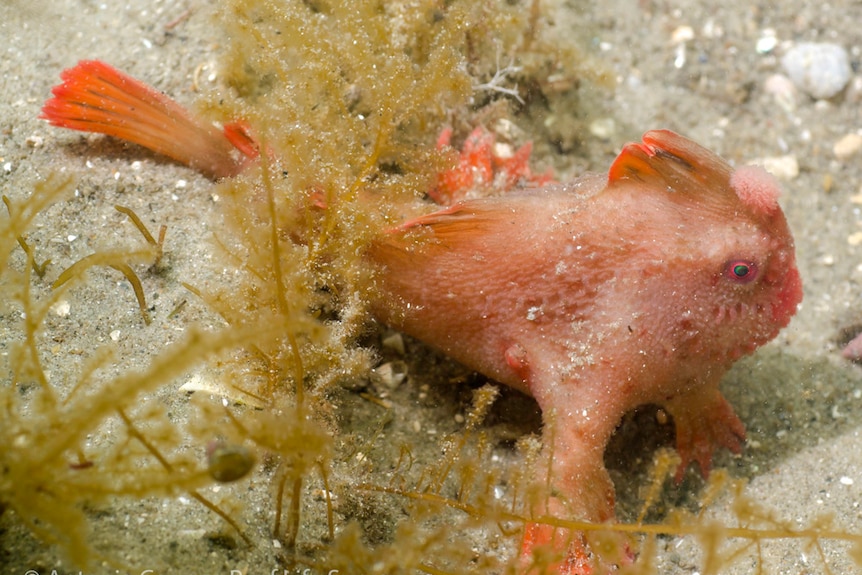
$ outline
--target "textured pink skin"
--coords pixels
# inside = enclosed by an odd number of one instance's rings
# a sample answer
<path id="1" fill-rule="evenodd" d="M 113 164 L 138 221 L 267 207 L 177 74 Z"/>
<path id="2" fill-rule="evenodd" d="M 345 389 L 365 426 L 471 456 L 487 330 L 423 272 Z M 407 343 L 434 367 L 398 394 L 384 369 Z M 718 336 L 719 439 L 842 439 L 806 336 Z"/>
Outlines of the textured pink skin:
<path id="1" fill-rule="evenodd" d="M 405 223 L 373 247 L 370 255 L 380 266 L 380 296 L 374 311 L 379 319 L 435 346 L 475 370 L 536 397 L 545 417 L 545 456 L 552 457 L 550 479 L 555 496 L 534 512 L 601 522 L 613 519 L 613 487 L 601 459 L 607 442 L 624 413 L 643 403 L 661 404 L 674 418 L 682 463 L 678 477 L 692 459 L 708 474 L 713 450 L 721 446 L 739 452 L 745 429 L 717 388 L 721 378 L 734 361 L 771 339 L 788 323 L 802 297 L 792 238 L 777 202 L 778 186 L 763 171 L 747 168 L 736 173 L 717 155 L 669 131 L 645 133 L 644 143 L 627 145 L 606 177 L 588 174 L 576 181 L 493 198 L 466 201 Z M 553 529 L 531 524 L 523 552 L 528 555 L 534 545 L 552 543 Z M 582 564 L 584 552 L 576 541 L 560 571 Z M 733 274 L 756 268 L 756 272 L 740 279 Z"/>

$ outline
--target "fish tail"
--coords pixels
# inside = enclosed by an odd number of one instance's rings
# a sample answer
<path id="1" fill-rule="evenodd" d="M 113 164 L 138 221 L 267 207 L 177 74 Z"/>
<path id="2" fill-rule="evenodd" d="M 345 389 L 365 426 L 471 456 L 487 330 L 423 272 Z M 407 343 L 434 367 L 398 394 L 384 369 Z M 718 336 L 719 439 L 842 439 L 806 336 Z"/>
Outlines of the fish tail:
<path id="1" fill-rule="evenodd" d="M 233 144 L 233 140 L 210 124 L 195 118 L 182 106 L 162 93 L 98 60 L 85 60 L 61 73 L 62 83 L 52 89 L 53 97 L 44 104 L 40 118 L 45 119 L 52 125 L 80 131 L 101 133 L 137 144 L 189 166 L 214 179 L 237 175 L 245 164 L 236 152 L 237 148 L 248 157 L 249 151 Z"/>

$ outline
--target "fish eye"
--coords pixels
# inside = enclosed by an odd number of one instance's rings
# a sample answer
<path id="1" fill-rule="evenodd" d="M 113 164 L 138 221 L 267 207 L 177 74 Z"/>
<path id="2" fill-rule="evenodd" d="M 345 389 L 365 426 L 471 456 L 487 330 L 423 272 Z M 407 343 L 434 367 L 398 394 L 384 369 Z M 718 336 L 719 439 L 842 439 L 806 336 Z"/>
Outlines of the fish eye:
<path id="1" fill-rule="evenodd" d="M 757 278 L 758 274 L 757 265 L 753 262 L 746 260 L 731 260 L 726 263 L 724 273 L 725 277 L 730 279 L 737 283 L 744 284 L 749 283 Z"/>

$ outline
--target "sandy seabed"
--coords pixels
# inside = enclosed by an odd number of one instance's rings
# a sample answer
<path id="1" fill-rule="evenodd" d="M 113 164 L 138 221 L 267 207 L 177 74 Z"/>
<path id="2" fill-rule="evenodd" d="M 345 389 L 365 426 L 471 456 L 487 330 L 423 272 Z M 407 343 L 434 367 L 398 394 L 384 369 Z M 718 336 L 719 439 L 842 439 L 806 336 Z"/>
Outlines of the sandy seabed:
<path id="1" fill-rule="evenodd" d="M 862 45 L 862 4 L 846 0 L 825 4 L 795 0 L 754 5 L 736 0 L 716 4 L 697 0 L 665 2 L 610 0 L 584 9 L 579 2 L 549 2 L 574 26 L 593 31 L 586 51 L 616 76 L 616 87 L 595 111 L 594 133 L 580 135 L 591 155 L 571 162 L 603 171 L 622 145 L 648 129 L 666 127 L 684 134 L 739 165 L 763 158 L 786 169 L 781 202 L 795 236 L 806 300 L 789 327 L 772 343 L 734 367 L 723 387 L 748 429 L 747 447 L 740 458 L 722 454 L 715 463 L 750 481 L 745 492 L 791 525 L 802 527 L 830 514 L 838 531 L 862 533 L 859 504 L 862 494 L 862 370 L 839 356 L 842 344 L 862 327 L 862 248 L 857 246 L 862 224 L 862 153 L 838 158 L 832 146 L 846 135 L 861 133 L 862 76 L 854 75 L 845 91 L 829 101 L 817 101 L 798 91 L 776 93 L 769 78 L 782 73 L 779 57 L 797 41 L 830 41 L 846 47 L 857 69 Z M 0 2 L 0 34 L 4 48 L 0 68 L 0 193 L 19 198 L 53 169 L 79 175 L 78 194 L 39 220 L 45 239 L 65 244 L 70 262 L 131 233 L 114 211 L 117 202 L 135 209 L 147 222 L 168 224 L 173 278 L 198 278 L 196 263 L 207 257 L 208 218 L 213 212 L 211 182 L 189 170 L 119 143 L 57 130 L 36 118 L 60 71 L 83 59 L 102 59 L 159 87 L 185 104 L 193 103 L 192 81 L 197 69 L 216 70 L 216 52 L 224 41 L 210 14 L 216 2 L 128 0 L 118 4 L 73 0 Z M 177 500 L 124 502 L 94 515 L 92 540 L 126 564 L 186 574 L 270 573 L 274 568 L 267 510 L 259 510 L 260 523 L 249 528 L 257 546 L 249 550 L 214 545 L 204 535 L 218 520 L 191 501 Z M 130 299 L 104 296 L 118 279 L 106 276 L 101 284 L 78 290 L 67 318 L 57 325 L 83 351 L 113 338 L 123 350 L 123 340 L 140 319 Z M 830 570 L 807 540 L 780 540 L 763 546 L 765 573 L 852 573 L 862 571 L 850 561 L 845 543 L 824 541 L 821 548 Z M 70 573 L 55 549 L 46 548 L 7 514 L 0 521 L 0 574 Z M 632 452 L 639 433 L 624 427 L 607 457 L 617 489 L 621 517 L 636 512 L 644 476 L 624 471 L 651 454 Z M 661 573 L 695 573 L 700 571 L 698 544 L 690 538 L 660 540 Z M 164 318 L 184 292 L 177 282 L 157 286 L 164 321 L 155 322 L 144 341 L 154 350 L 177 338 L 182 326 Z M 454 429 L 452 414 L 463 411 L 468 396 L 448 387 L 434 396 L 439 408 L 414 414 L 425 429 Z M 504 405 L 529 412 L 520 430 L 535 433 L 538 419 L 531 401 L 507 394 Z M 684 482 L 671 505 L 695 497 L 702 484 L 694 476 Z M 251 485 L 245 501 L 252 509 L 271 500 L 265 487 Z M 716 518 L 733 525 L 729 498 L 711 508 Z M 146 360 L 146 346 L 124 350 L 127 367 Z M 755 573 L 754 559 L 743 559 L 723 573 Z M 771 50 L 758 49 L 758 40 L 773 35 L 777 41 Z M 400 398 L 408 411 L 418 392 L 406 390 Z M 185 320 L 207 322 L 207 314 L 191 310 Z M 62 377 L 63 364 L 51 365 L 52 377 Z M 426 449 L 432 455 L 438 447 L 429 439 Z M 116 573 L 112 566 L 95 573 Z"/>

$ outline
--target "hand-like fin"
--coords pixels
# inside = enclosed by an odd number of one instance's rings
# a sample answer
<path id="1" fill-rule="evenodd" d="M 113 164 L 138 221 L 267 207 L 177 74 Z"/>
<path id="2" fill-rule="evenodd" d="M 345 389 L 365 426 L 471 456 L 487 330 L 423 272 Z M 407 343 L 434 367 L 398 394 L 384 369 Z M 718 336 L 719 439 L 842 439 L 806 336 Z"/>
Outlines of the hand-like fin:
<path id="1" fill-rule="evenodd" d="M 474 213 L 470 210 L 465 208 L 465 202 L 460 202 L 453 205 L 433 212 L 408 219 L 389 231 L 390 234 L 397 233 L 402 233 L 425 226 L 429 226 L 434 228 L 444 230 L 450 227 L 450 231 L 454 230 L 457 235 L 458 229 L 466 225 L 468 226 L 465 231 L 470 231 L 469 214 Z M 474 204 L 479 203 L 474 201 L 469 204 Z"/>
<path id="2" fill-rule="evenodd" d="M 478 205 L 482 205 L 487 200 L 473 200 L 469 202 L 456 203 L 452 206 L 427 214 L 412 218 L 389 230 L 373 245 L 371 251 L 372 257 L 382 263 L 401 265 L 416 264 L 416 257 L 432 258 L 437 254 L 453 250 L 464 250 L 464 241 L 481 240 L 488 230 L 482 222 L 488 223 L 488 214 L 474 208 Z M 416 239 L 428 234 L 428 241 L 417 243 Z"/>

